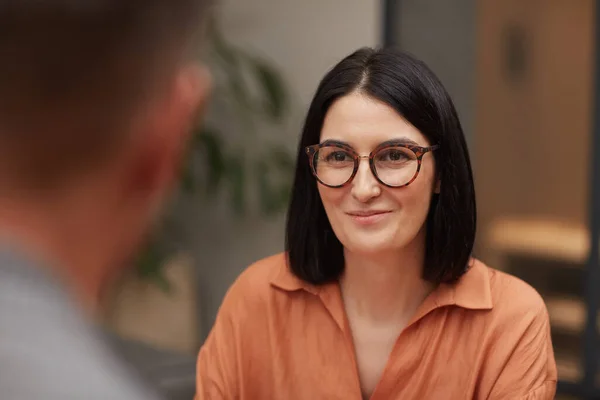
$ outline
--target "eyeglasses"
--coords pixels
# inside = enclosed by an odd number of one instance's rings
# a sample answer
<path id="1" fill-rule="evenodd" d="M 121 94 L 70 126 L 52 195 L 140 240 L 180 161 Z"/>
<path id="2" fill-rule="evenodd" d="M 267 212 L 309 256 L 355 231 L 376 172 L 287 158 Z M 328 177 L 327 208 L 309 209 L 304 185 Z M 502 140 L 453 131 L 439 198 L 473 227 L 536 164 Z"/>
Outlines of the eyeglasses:
<path id="1" fill-rule="evenodd" d="M 423 156 L 427 153 L 438 149 L 439 145 L 425 147 L 403 143 L 391 142 L 382 143 L 367 156 L 361 156 L 351 147 L 346 144 L 337 142 L 325 142 L 320 144 L 312 145 L 305 148 L 313 175 L 323 185 L 333 188 L 343 187 L 352 180 L 358 171 L 360 159 L 368 157 L 370 168 L 375 178 L 383 185 L 396 188 L 407 186 L 415 180 L 420 172 Z"/>

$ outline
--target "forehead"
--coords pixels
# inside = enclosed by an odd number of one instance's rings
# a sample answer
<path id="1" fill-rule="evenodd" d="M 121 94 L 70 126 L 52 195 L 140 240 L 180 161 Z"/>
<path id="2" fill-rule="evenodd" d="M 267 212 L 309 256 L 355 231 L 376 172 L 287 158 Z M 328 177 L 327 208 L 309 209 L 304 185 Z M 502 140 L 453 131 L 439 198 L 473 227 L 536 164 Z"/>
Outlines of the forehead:
<path id="1" fill-rule="evenodd" d="M 409 139 L 423 146 L 429 145 L 425 136 L 396 112 L 393 108 L 382 102 L 360 93 L 352 93 L 339 99 L 333 103 L 326 114 L 321 133 L 320 141 L 331 140 L 343 141 L 360 151 L 370 150 L 383 142 L 395 139 Z"/>

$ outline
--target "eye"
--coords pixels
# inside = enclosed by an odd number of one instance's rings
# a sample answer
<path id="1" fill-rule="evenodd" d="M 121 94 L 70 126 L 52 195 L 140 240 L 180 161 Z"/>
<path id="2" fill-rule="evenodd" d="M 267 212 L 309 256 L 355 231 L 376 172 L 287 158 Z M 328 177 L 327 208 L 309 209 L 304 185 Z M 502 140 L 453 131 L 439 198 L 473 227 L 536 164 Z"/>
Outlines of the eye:
<path id="1" fill-rule="evenodd" d="M 391 163 L 401 163 L 411 161 L 415 158 L 414 154 L 409 150 L 405 148 L 400 147 L 396 148 L 391 148 L 385 149 L 380 152 L 376 155 L 376 160 L 380 162 Z"/>
<path id="2" fill-rule="evenodd" d="M 348 150 L 339 147 L 331 146 L 321 148 L 318 152 L 317 159 L 321 164 L 338 167 L 353 164 L 354 160 L 353 156 Z"/>
<path id="3" fill-rule="evenodd" d="M 392 150 L 386 154 L 390 161 L 398 161 L 406 157 L 406 155 L 400 151 Z"/>
<path id="4" fill-rule="evenodd" d="M 334 151 L 327 155 L 326 161 L 329 162 L 345 162 L 351 160 L 351 159 L 350 155 L 346 152 L 342 151 L 337 150 L 339 151 Z"/>

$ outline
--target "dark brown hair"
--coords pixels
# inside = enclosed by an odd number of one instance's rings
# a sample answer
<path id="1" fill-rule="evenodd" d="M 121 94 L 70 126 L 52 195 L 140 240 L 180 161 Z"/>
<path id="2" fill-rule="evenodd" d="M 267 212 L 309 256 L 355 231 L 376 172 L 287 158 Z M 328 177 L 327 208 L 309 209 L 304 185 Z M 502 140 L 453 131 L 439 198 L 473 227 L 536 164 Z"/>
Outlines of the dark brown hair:
<path id="1" fill-rule="evenodd" d="M 43 181 L 62 170 L 75 168 L 79 163 L 90 162 L 114 145 L 118 138 L 118 125 L 123 124 L 143 99 L 165 81 L 164 77 L 192 44 L 209 0 L 0 0 L 0 143 L 19 162 L 18 170 L 30 170 Z"/>

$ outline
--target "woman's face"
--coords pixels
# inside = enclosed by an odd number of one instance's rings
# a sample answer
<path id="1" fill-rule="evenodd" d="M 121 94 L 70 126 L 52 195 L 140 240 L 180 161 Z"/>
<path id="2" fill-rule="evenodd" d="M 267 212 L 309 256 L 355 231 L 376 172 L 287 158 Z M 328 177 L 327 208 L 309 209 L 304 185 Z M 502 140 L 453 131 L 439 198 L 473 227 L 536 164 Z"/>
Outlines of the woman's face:
<path id="1" fill-rule="evenodd" d="M 318 183 L 318 189 L 328 218 L 335 234 L 346 249 L 352 252 L 367 253 L 375 253 L 401 250 L 413 242 L 417 236 L 425 234 L 424 226 L 429 209 L 432 193 L 438 189 L 435 177 L 435 165 L 432 153 L 426 153 L 423 158 L 420 171 L 416 179 L 410 185 L 399 188 L 391 188 L 380 183 L 373 174 L 369 166 L 369 159 L 361 158 L 358 170 L 352 181 L 340 188 L 331 188 Z M 337 100 L 329 109 L 325 118 L 321 134 L 320 142 L 331 141 L 341 142 L 351 147 L 361 156 L 368 156 L 378 145 L 391 140 L 399 140 L 425 147 L 431 145 L 423 134 L 399 115 L 395 110 L 384 103 L 359 93 L 352 93 Z M 386 155 L 387 159 L 399 157 L 396 155 Z M 335 161 L 341 160 L 337 154 Z"/>

